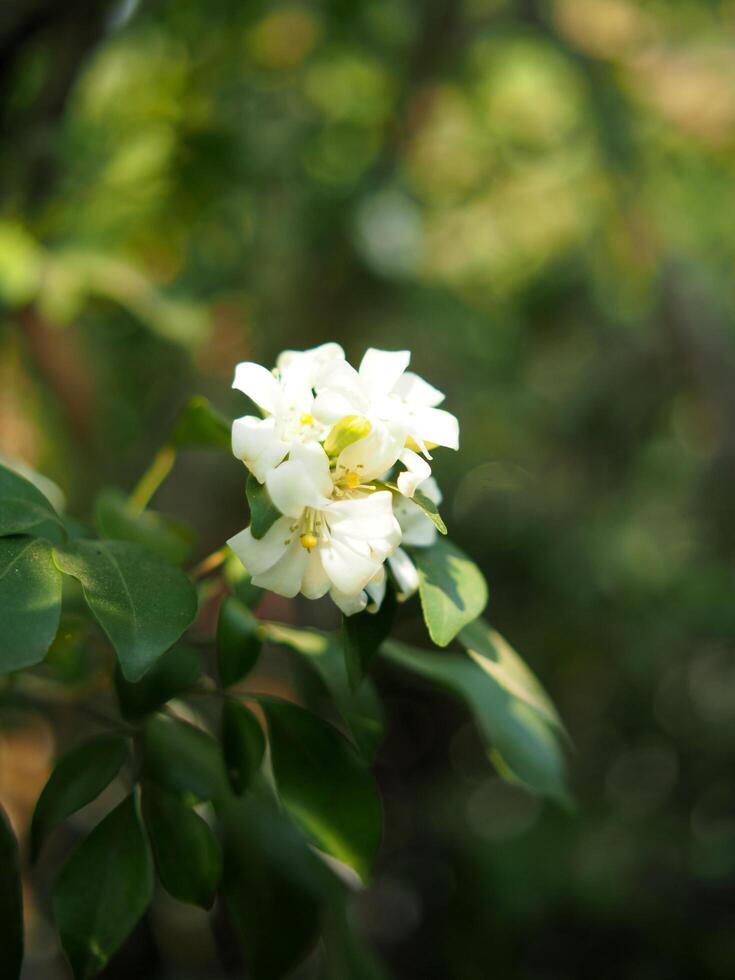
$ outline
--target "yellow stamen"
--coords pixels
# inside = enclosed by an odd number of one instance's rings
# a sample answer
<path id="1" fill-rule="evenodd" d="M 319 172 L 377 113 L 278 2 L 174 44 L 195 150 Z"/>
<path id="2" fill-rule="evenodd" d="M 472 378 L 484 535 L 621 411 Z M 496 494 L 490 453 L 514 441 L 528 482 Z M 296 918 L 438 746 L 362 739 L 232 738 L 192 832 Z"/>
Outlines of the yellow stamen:
<path id="1" fill-rule="evenodd" d="M 306 413 L 301 415 L 300 420 L 300 424 L 303 426 L 311 426 L 314 420 L 312 414 Z"/>
<path id="2" fill-rule="evenodd" d="M 301 535 L 300 540 L 301 545 L 307 550 L 310 551 L 317 546 L 318 542 L 317 537 L 313 534 L 308 532 Z"/>
<path id="3" fill-rule="evenodd" d="M 361 481 L 360 475 L 354 471 L 348 471 L 341 480 L 348 489 L 355 489 L 360 485 Z"/>

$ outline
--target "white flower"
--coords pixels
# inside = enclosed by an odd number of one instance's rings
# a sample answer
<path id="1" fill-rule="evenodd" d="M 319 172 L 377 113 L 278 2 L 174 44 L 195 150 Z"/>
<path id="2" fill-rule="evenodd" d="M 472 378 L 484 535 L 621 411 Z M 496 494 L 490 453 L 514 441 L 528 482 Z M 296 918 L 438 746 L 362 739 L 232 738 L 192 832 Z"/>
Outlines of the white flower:
<path id="1" fill-rule="evenodd" d="M 401 539 L 400 527 L 393 513 L 391 492 L 364 489 L 357 479 L 358 467 L 367 467 L 356 443 L 344 450 L 338 459 L 334 474 L 330 470 L 329 458 L 317 443 L 294 443 L 290 449 L 289 459 L 268 474 L 267 485 L 274 504 L 284 514 L 261 539 L 255 539 L 248 528 L 227 542 L 250 571 L 254 584 L 290 598 L 301 592 L 308 598 L 317 599 L 329 592 L 336 604 L 348 615 L 364 608 L 363 589 L 380 574 L 384 562 L 396 549 Z"/>
<path id="2" fill-rule="evenodd" d="M 408 500 L 397 498 L 394 504 L 394 512 L 402 531 L 402 543 L 414 547 L 429 547 L 434 544 L 438 532 L 434 524 L 419 506 Z M 418 589 L 419 581 L 417 569 L 407 552 L 403 548 L 399 548 L 387 559 L 398 589 L 399 598 L 406 599 Z M 442 494 L 434 478 L 430 477 L 422 484 L 421 491 L 438 506 L 442 500 Z"/>
<path id="3" fill-rule="evenodd" d="M 430 458 L 429 449 L 438 446 L 458 449 L 458 422 L 455 416 L 437 407 L 444 399 L 444 394 L 407 369 L 411 353 L 407 351 L 386 351 L 368 348 L 357 372 L 344 360 L 331 362 L 324 370 L 314 406 L 321 419 L 336 421 L 347 414 L 362 414 L 372 422 L 394 422 L 404 426 L 407 433 L 407 446 L 401 460 L 408 470 L 398 478 L 399 490 L 411 497 L 417 486 L 430 476 L 430 468 L 415 450 Z"/>
<path id="4" fill-rule="evenodd" d="M 274 373 L 253 362 L 243 362 L 237 365 L 233 387 L 243 392 L 262 410 L 266 417 L 246 416 L 234 420 L 232 431 L 232 451 L 242 461 L 262 484 L 271 470 L 285 459 L 292 445 L 298 443 L 323 440 L 329 430 L 331 422 L 318 417 L 314 405 L 314 392 L 319 386 L 323 375 L 330 365 L 344 361 L 344 352 L 338 344 L 329 343 L 305 352 L 285 351 L 279 357 Z"/>

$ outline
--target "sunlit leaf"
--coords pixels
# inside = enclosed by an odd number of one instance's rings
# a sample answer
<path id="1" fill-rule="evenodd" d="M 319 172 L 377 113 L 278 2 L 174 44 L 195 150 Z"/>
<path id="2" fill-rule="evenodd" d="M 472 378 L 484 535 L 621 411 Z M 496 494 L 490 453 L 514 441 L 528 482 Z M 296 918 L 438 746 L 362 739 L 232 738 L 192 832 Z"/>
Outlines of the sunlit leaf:
<path id="1" fill-rule="evenodd" d="M 195 540 L 193 532 L 187 525 L 167 515 L 148 510 L 137 513 L 131 508 L 125 495 L 114 489 L 102 491 L 95 503 L 95 522 L 101 538 L 129 541 L 140 544 L 173 564 L 181 564 L 189 557 Z"/>
<path id="2" fill-rule="evenodd" d="M 127 680 L 138 681 L 161 654 L 174 644 L 195 618 L 197 610 L 196 592 L 183 572 L 136 544 L 119 541 L 90 541 L 78 540 L 55 552 L 56 563 L 61 571 L 76 578 L 81 582 L 87 604 L 109 638 L 117 653 L 122 672 Z"/>
<path id="3" fill-rule="evenodd" d="M 424 618 L 431 638 L 438 646 L 447 646 L 464 626 L 481 615 L 487 603 L 488 595 L 486 582 L 479 568 L 459 549 L 448 540 L 438 539 L 432 547 L 412 549 L 411 553 L 419 571 L 419 591 Z"/>
<path id="4" fill-rule="evenodd" d="M 246 482 L 246 494 L 251 516 L 250 530 L 254 538 L 261 539 L 278 519 L 282 516 L 272 501 L 265 485 L 260 483 L 251 473 Z"/>
<path id="5" fill-rule="evenodd" d="M 18 847 L 17 840 L 3 809 L 0 807 L 0 960 L 2 964 L 2 975 L 9 980 L 20 980 L 24 948 L 23 907 Z"/>
<path id="6" fill-rule="evenodd" d="M 279 795 L 285 807 L 302 829 L 316 845 L 352 868 L 365 880 L 369 877 L 381 838 L 381 805 L 372 777 L 362 759 L 346 739 L 333 727 L 296 704 L 264 698 L 261 703 L 267 717 L 272 768 Z"/>
<path id="7" fill-rule="evenodd" d="M 219 843 L 205 820 L 172 793 L 151 784 L 146 784 L 143 791 L 143 817 L 149 834 L 158 875 L 165 889 L 178 900 L 206 908 L 211 908 L 222 870 L 222 861 Z"/>
<path id="8" fill-rule="evenodd" d="M 502 759 L 501 774 L 523 783 L 533 790 L 567 804 L 569 799 L 566 787 L 564 758 L 556 732 L 545 717 L 525 699 L 517 696 L 476 661 L 463 654 L 445 654 L 420 650 L 389 640 L 382 647 L 381 654 L 394 663 L 451 691 L 466 703 L 471 712 L 488 752 L 498 753 Z"/>
<path id="9" fill-rule="evenodd" d="M 128 757 L 128 741 L 125 737 L 116 735 L 101 735 L 86 741 L 72 749 L 58 760 L 36 804 L 31 825 L 31 860 L 35 861 L 45 838 L 51 830 L 68 817 L 95 799 L 113 780 Z"/>
<path id="10" fill-rule="evenodd" d="M 66 535 L 59 516 L 48 499 L 34 484 L 6 466 L 0 465 L 0 535 L 20 535 L 25 534 L 47 538 L 57 544 L 63 543 Z"/>
<path id="11" fill-rule="evenodd" d="M 439 512 L 437 503 L 424 493 L 418 488 L 411 499 L 424 513 L 432 522 L 442 535 L 447 535 L 447 528 Z"/>
<path id="12" fill-rule="evenodd" d="M 225 699 L 222 710 L 222 741 L 224 757 L 231 786 L 236 794 L 242 794 L 249 786 L 255 773 L 260 769 L 265 749 L 265 737 L 257 718 L 245 706 L 231 699 Z"/>
<path id="13" fill-rule="evenodd" d="M 53 561 L 51 545 L 46 541 L 29 537 L 0 537 L 0 674 L 33 665 L 43 660 L 57 632 L 60 617 L 62 588 L 61 577 Z"/>
<path id="14" fill-rule="evenodd" d="M 225 598 L 220 608 L 217 629 L 217 656 L 220 679 L 224 687 L 228 687 L 236 683 L 249 673 L 257 661 L 262 643 L 258 621 L 244 604 L 231 595 Z"/>
<path id="15" fill-rule="evenodd" d="M 127 938 L 146 909 L 152 897 L 153 877 L 148 847 L 139 821 L 134 796 L 129 796 L 100 823 L 72 853 L 59 874 L 53 892 L 53 909 L 62 944 L 77 980 L 87 980 L 98 973 Z"/>
<path id="16" fill-rule="evenodd" d="M 122 713 L 130 719 L 137 719 L 156 710 L 163 704 L 187 691 L 196 683 L 202 672 L 202 660 L 198 651 L 184 643 L 179 643 L 161 655 L 140 681 L 134 682 L 127 681 L 118 667 L 115 673 L 115 686 Z"/>

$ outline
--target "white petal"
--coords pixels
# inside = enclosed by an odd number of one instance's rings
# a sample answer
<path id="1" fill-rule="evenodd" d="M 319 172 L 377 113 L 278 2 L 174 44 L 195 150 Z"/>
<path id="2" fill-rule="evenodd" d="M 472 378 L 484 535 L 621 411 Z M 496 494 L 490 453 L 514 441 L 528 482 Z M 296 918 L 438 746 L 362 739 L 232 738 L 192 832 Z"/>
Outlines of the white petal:
<path id="1" fill-rule="evenodd" d="M 400 491 L 404 496 L 413 497 L 417 487 L 431 476 L 431 468 L 420 455 L 409 449 L 404 449 L 399 456 L 400 461 L 406 466 L 406 470 L 398 474 L 397 484 Z"/>
<path id="2" fill-rule="evenodd" d="M 252 584 L 289 598 L 295 596 L 300 590 L 309 559 L 309 552 L 301 546 L 299 539 L 295 537 L 276 564 L 267 570 L 257 575 L 252 576 Z"/>
<path id="3" fill-rule="evenodd" d="M 320 509 L 329 503 L 324 491 L 331 492 L 332 486 L 330 477 L 328 460 L 321 446 L 315 442 L 308 445 L 293 443 L 289 459 L 269 472 L 266 481 L 266 485 L 273 503 L 280 512 L 298 519 L 306 507 Z M 324 458 L 323 467 L 318 457 Z"/>
<path id="4" fill-rule="evenodd" d="M 377 611 L 381 606 L 385 596 L 387 579 L 384 569 L 381 567 L 380 572 L 366 585 L 365 590 L 367 593 L 370 601 L 369 608 L 372 611 Z"/>
<path id="5" fill-rule="evenodd" d="M 381 476 L 395 464 L 405 444 L 407 433 L 407 429 L 402 424 L 394 422 L 373 422 L 373 427 L 368 435 L 344 449 L 337 460 L 336 475 L 354 472 L 360 476 L 362 482 L 368 482 Z"/>
<path id="6" fill-rule="evenodd" d="M 324 570 L 320 554 L 318 547 L 311 552 L 305 571 L 302 582 L 302 592 L 309 599 L 317 599 L 322 597 L 329 591 L 331 584 L 329 578 Z"/>
<path id="7" fill-rule="evenodd" d="M 435 407 L 441 403 L 445 397 L 444 393 L 431 385 L 415 373 L 406 371 L 398 380 L 391 393 L 411 404 L 417 406 Z"/>
<path id="8" fill-rule="evenodd" d="M 392 494 L 388 491 L 376 491 L 363 496 L 332 502 L 324 512 L 333 534 L 371 542 L 376 539 L 395 536 L 395 521 L 392 508 Z"/>
<path id="9" fill-rule="evenodd" d="M 276 434 L 275 420 L 271 417 L 266 419 L 260 419 L 254 416 L 245 416 L 234 420 L 232 428 L 232 449 L 235 456 L 241 460 L 262 484 L 269 470 L 278 465 L 285 457 L 288 451 L 289 444 L 279 438 Z"/>
<path id="10" fill-rule="evenodd" d="M 373 348 L 368 348 L 360 364 L 359 374 L 365 388 L 373 397 L 390 392 L 395 386 L 409 364 L 410 358 L 410 351 L 386 351 Z"/>
<path id="11" fill-rule="evenodd" d="M 367 595 L 363 590 L 355 596 L 343 594 L 337 588 L 331 588 L 330 595 L 332 599 L 344 615 L 348 616 L 356 614 L 363 611 L 367 605 Z"/>
<path id="12" fill-rule="evenodd" d="M 253 362 L 241 362 L 236 366 L 235 375 L 232 387 L 240 390 L 261 408 L 270 413 L 275 413 L 280 409 L 282 396 L 281 387 L 274 375 L 261 365 Z"/>
<path id="13" fill-rule="evenodd" d="M 403 533 L 402 538 L 406 545 L 417 547 L 430 547 L 435 543 L 438 531 L 434 524 L 418 506 L 414 504 L 416 513 L 410 521 L 401 524 Z"/>
<path id="14" fill-rule="evenodd" d="M 330 473 L 329 459 L 321 445 L 315 441 L 306 443 L 295 443 L 291 448 L 290 459 L 301 464 L 308 474 L 309 479 L 316 492 L 326 497 L 330 496 L 332 492 L 332 481 Z"/>
<path id="15" fill-rule="evenodd" d="M 406 552 L 400 547 L 388 560 L 391 571 L 397 583 L 399 592 L 402 597 L 407 597 L 414 593 L 418 588 L 419 580 L 417 569 Z"/>
<path id="16" fill-rule="evenodd" d="M 287 548 L 287 541 L 291 538 L 290 529 L 291 522 L 289 518 L 278 519 L 261 539 L 255 539 L 248 528 L 229 539 L 227 543 L 252 576 L 268 569 L 277 563 Z"/>
<path id="17" fill-rule="evenodd" d="M 411 433 L 418 442 L 431 443 L 453 449 L 458 449 L 459 443 L 459 424 L 457 418 L 445 410 L 434 408 L 420 408 L 412 413 L 410 427 Z"/>
<path id="18" fill-rule="evenodd" d="M 338 540 L 333 534 L 327 543 L 320 546 L 320 553 L 323 566 L 326 573 L 335 587 L 341 592 L 347 595 L 355 595 L 360 592 L 378 571 L 380 564 L 370 558 L 360 554 L 343 540 Z"/>

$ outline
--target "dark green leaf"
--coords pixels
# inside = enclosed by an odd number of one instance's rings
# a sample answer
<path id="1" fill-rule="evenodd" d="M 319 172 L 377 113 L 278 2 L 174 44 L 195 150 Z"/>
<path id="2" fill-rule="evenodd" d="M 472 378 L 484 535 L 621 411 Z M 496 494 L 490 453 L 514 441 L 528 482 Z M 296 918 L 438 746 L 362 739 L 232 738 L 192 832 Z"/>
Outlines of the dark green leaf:
<path id="1" fill-rule="evenodd" d="M 101 537 L 108 539 L 130 541 L 141 545 L 173 564 L 182 564 L 190 555 L 194 542 L 194 534 L 188 526 L 172 517 L 149 510 L 138 513 L 130 507 L 127 497 L 118 490 L 111 489 L 101 492 L 95 503 L 95 523 Z"/>
<path id="2" fill-rule="evenodd" d="M 254 538 L 261 539 L 278 519 L 282 516 L 273 503 L 266 487 L 259 482 L 251 473 L 246 482 L 246 494 L 251 516 L 250 530 Z"/>
<path id="3" fill-rule="evenodd" d="M 174 427 L 169 444 L 178 449 L 187 448 L 210 448 L 231 450 L 231 426 L 227 419 L 211 406 L 207 399 L 198 396 L 191 399 L 183 409 Z"/>
<path id="4" fill-rule="evenodd" d="M 224 756 L 230 783 L 235 793 L 240 795 L 247 789 L 261 765 L 265 749 L 265 739 L 261 726 L 251 711 L 241 704 L 231 699 L 225 699 L 222 711 L 222 740 Z"/>
<path id="5" fill-rule="evenodd" d="M 116 650 L 123 674 L 130 681 L 139 680 L 161 654 L 174 644 L 195 618 L 197 610 L 196 592 L 183 572 L 136 544 L 119 541 L 90 541 L 78 540 L 55 552 L 56 562 L 61 571 L 76 578 L 81 582 L 87 603 Z"/>
<path id="6" fill-rule="evenodd" d="M 374 686 L 369 678 L 365 679 L 357 691 L 351 689 L 348 679 L 341 637 L 312 630 L 294 628 L 275 623 L 261 623 L 262 628 L 268 640 L 296 651 L 312 666 L 334 701 L 348 731 L 366 761 L 372 760 L 384 734 L 385 726 L 382 707 Z"/>
<path id="7" fill-rule="evenodd" d="M 0 961 L 2 965 L 2 976 L 8 980 L 20 980 L 24 948 L 23 909 L 18 847 L 16 837 L 1 806 L 0 808 Z"/>
<path id="8" fill-rule="evenodd" d="M 43 666 L 44 675 L 49 677 L 55 682 L 73 687 L 88 681 L 92 664 L 88 643 L 89 638 L 93 628 L 90 619 L 75 613 L 62 611 L 58 630 L 46 656 Z"/>
<path id="9" fill-rule="evenodd" d="M 411 553 L 419 571 L 419 590 L 424 618 L 431 638 L 439 646 L 447 646 L 464 626 L 481 615 L 487 603 L 488 596 L 486 582 L 478 567 L 459 549 L 448 541 L 439 538 L 432 547 L 412 549 Z"/>
<path id="10" fill-rule="evenodd" d="M 210 909 L 213 903 L 215 891 L 221 877 L 222 863 L 219 844 L 205 820 L 172 793 L 147 783 L 143 791 L 143 816 L 150 838 L 158 875 L 165 889 L 177 900 Z"/>
<path id="11" fill-rule="evenodd" d="M 272 767 L 279 795 L 285 807 L 314 844 L 351 867 L 365 880 L 369 877 L 381 838 L 381 806 L 371 774 L 352 746 L 336 729 L 308 711 L 292 703 L 265 698 L 262 703 L 268 723 Z"/>
<path id="12" fill-rule="evenodd" d="M 49 501 L 35 485 L 9 468 L 0 465 L 0 535 L 14 535 L 25 534 L 47 538 L 55 543 L 63 543 L 66 536 L 58 515 Z"/>
<path id="13" fill-rule="evenodd" d="M 111 783 L 128 757 L 128 742 L 122 735 L 101 735 L 84 742 L 68 752 L 58 760 L 36 804 L 31 825 L 31 859 L 34 863 L 44 840 L 52 829 L 68 817 L 92 801 Z"/>
<path id="14" fill-rule="evenodd" d="M 327 872 L 303 840 L 274 807 L 249 794 L 227 807 L 223 820 L 224 837 L 223 892 L 232 923 L 241 942 L 249 976 L 256 980 L 279 980 L 287 975 L 317 941 L 323 899 L 330 886 Z"/>
<path id="15" fill-rule="evenodd" d="M 361 937 L 344 902 L 335 902 L 330 906 L 325 917 L 324 940 L 324 980 L 388 980 L 388 976 L 368 945 Z"/>
<path id="16" fill-rule="evenodd" d="M 72 853 L 58 876 L 53 894 L 54 916 L 63 946 L 72 967 L 76 980 L 88 980 L 102 969 L 128 936 L 146 909 L 152 897 L 152 869 L 147 845 L 138 817 L 134 798 L 130 795 L 100 823 Z"/>
<path id="17" fill-rule="evenodd" d="M 164 653 L 154 664 L 139 682 L 126 681 L 119 667 L 115 673 L 115 686 L 122 713 L 126 718 L 137 719 L 156 710 L 168 701 L 184 693 L 194 685 L 202 674 L 202 661 L 199 651 L 181 642 Z"/>
<path id="18" fill-rule="evenodd" d="M 400 666 L 446 688 L 465 701 L 471 712 L 488 751 L 501 757 L 499 768 L 501 775 L 521 782 L 533 790 L 567 804 L 569 798 L 566 790 L 564 757 L 555 731 L 544 716 L 525 699 L 517 696 L 504 684 L 498 683 L 493 673 L 482 668 L 476 656 L 471 659 L 463 654 L 443 654 L 419 650 L 389 640 L 381 649 L 381 654 Z"/>
<path id="19" fill-rule="evenodd" d="M 44 658 L 56 634 L 60 618 L 62 586 L 61 577 L 53 561 L 51 545 L 45 541 L 26 537 L 7 537 L 0 540 L 0 673 L 5 673 L 36 664 Z"/>
<path id="20" fill-rule="evenodd" d="M 259 623 L 247 607 L 234 597 L 226 597 L 220 608 L 217 629 L 217 653 L 219 674 L 223 686 L 228 687 L 239 681 L 251 671 L 257 661 L 262 643 L 260 636 Z"/>
<path id="21" fill-rule="evenodd" d="M 347 672 L 350 684 L 353 690 L 357 689 L 366 673 L 373 658 L 379 647 L 389 635 L 395 617 L 396 599 L 394 590 L 389 585 L 382 603 L 377 612 L 366 611 L 355 615 L 343 617 L 343 639 Z"/>
<path id="22" fill-rule="evenodd" d="M 227 793 L 227 782 L 223 759 L 218 743 L 208 734 L 185 722 L 162 715 L 156 715 L 147 722 L 144 732 L 143 753 L 145 774 L 158 784 L 180 795 L 199 801 L 220 799 Z"/>

